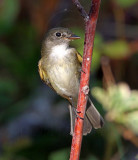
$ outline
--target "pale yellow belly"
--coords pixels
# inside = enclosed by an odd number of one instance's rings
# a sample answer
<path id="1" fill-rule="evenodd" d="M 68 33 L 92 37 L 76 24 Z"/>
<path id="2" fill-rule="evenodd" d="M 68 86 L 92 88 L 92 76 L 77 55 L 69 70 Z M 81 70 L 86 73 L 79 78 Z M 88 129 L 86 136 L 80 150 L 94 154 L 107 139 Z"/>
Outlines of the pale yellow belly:
<path id="1" fill-rule="evenodd" d="M 75 97 L 78 95 L 79 85 L 79 74 L 75 74 L 78 72 L 75 67 L 75 66 L 70 65 L 66 64 L 63 66 L 64 65 L 59 65 L 55 64 L 57 65 L 52 66 L 48 72 L 47 75 L 48 73 L 49 80 L 52 86 L 56 91 L 58 94 L 63 95 Z"/>

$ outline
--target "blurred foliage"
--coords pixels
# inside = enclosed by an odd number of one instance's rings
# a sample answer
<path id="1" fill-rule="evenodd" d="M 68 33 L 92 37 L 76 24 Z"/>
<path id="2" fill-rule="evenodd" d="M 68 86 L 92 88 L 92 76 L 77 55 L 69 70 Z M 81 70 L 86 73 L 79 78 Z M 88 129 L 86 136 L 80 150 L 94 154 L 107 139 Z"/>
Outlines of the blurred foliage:
<path id="1" fill-rule="evenodd" d="M 111 86 L 106 90 L 103 89 L 98 87 L 94 88 L 93 88 L 92 92 L 94 96 L 103 106 L 107 113 L 106 118 L 107 120 L 111 122 L 115 122 L 121 124 L 130 129 L 136 134 L 138 134 L 138 125 L 135 124 L 138 124 L 138 91 L 131 91 L 127 84 L 123 83 L 120 84 Z"/>
<path id="2" fill-rule="evenodd" d="M 101 50 L 102 44 L 104 47 L 103 40 L 103 39 L 100 34 L 96 33 L 95 39 L 94 42 L 94 48 L 92 60 L 93 61 L 92 66 L 92 72 L 93 72 L 98 68 L 100 64 Z M 83 46 L 84 40 L 84 33 L 82 29 L 74 28 L 70 29 L 77 35 L 78 35 L 82 38 L 80 40 L 74 41 L 72 43 L 76 48 L 78 52 L 82 55 L 83 54 L 83 50 L 84 44 Z"/>
<path id="3" fill-rule="evenodd" d="M 130 54 L 131 53 L 129 44 L 128 42 L 124 40 L 120 40 L 108 41 L 109 42 L 104 41 L 102 36 L 98 33 L 96 33 L 94 41 L 94 48 L 93 52 L 92 63 L 91 68 L 92 66 L 92 72 L 95 72 L 98 68 L 99 70 L 100 64 L 100 60 L 102 55 L 105 55 L 112 59 L 120 59 L 128 57 Z M 72 45 L 74 45 L 79 53 L 82 55 L 83 53 L 83 49 L 84 37 L 83 30 L 82 30 L 79 28 L 72 28 L 72 30 L 75 34 L 80 36 L 81 38 L 80 40 L 74 41 L 73 40 Z"/>
<path id="4" fill-rule="evenodd" d="M 129 45 L 126 41 L 120 40 L 115 40 L 117 41 L 109 42 L 108 42 L 104 44 L 103 45 L 102 50 L 103 48 L 103 53 L 107 56 L 111 58 L 116 59 L 124 58 L 129 55 L 130 51 L 129 52 L 130 48 L 129 50 Z"/>
<path id="5" fill-rule="evenodd" d="M 19 1 L 17 0 L 2 0 L 0 3 L 1 7 L 0 5 L 0 35 L 7 34 L 12 26 L 13 26 L 16 19 L 18 15 L 19 11 Z"/>
<path id="6" fill-rule="evenodd" d="M 116 1 L 120 7 L 127 8 L 132 6 L 136 4 L 137 0 L 130 0 L 132 1 L 128 0 L 116 0 Z"/>
<path id="7" fill-rule="evenodd" d="M 21 156 L 16 156 L 16 152 L 27 147 L 31 145 L 31 143 L 30 139 L 24 138 L 25 139 L 20 139 L 15 142 L 14 144 L 12 143 L 13 144 L 8 144 L 3 147 L 4 150 L 6 154 L 3 154 L 2 158 L 0 158 L 0 160 L 5 160 L 16 159 L 20 160 L 25 159 Z"/>
<path id="8" fill-rule="evenodd" d="M 49 156 L 48 160 L 62 160 L 60 159 L 68 160 L 69 158 L 69 149 L 63 149 L 65 150 L 56 151 L 54 154 L 54 152 Z"/>
<path id="9" fill-rule="evenodd" d="M 24 0 L 1 0 L 0 3 L 0 73 L 0 160 L 47 160 L 52 160 L 69 159 L 69 155 L 72 136 L 67 135 L 63 132 L 57 132 L 54 128 L 50 130 L 47 126 L 33 123 L 34 125 L 30 127 L 29 122 L 24 125 L 29 126 L 31 133 L 27 135 L 24 129 L 20 137 L 12 124 L 13 120 L 17 121 L 17 127 L 22 129 L 16 118 L 20 119 L 24 112 L 28 113 L 33 112 L 30 101 L 34 98 L 34 94 L 42 83 L 39 78 L 37 65 L 40 57 L 41 40 L 46 30 L 51 27 L 60 26 L 65 26 L 71 29 L 77 35 L 82 39 L 74 41 L 70 44 L 77 49 L 81 55 L 83 54 L 84 34 L 84 26 L 83 21 L 77 10 L 70 6 L 69 1 L 61 1 L 53 0 L 49 1 L 41 0 L 30 1 Z M 136 10 L 137 0 L 117 0 L 107 1 L 101 1 L 101 6 L 100 11 L 96 35 L 95 34 L 94 48 L 92 60 L 92 86 L 95 85 L 98 87 L 91 89 L 95 98 L 94 103 L 102 115 L 105 115 L 106 122 L 104 128 L 99 130 L 94 131 L 89 135 L 83 139 L 81 155 L 81 160 L 111 160 L 117 155 L 116 160 L 125 160 L 135 159 L 138 154 L 135 154 L 128 159 L 129 156 L 124 157 L 127 151 L 130 156 L 133 149 L 129 148 L 129 145 L 134 144 L 135 147 L 138 147 L 138 97 L 137 69 L 138 65 L 137 61 L 138 45 L 136 28 L 137 18 Z M 102 79 L 109 76 L 102 73 L 103 64 L 101 62 L 101 56 L 106 56 L 110 61 L 110 67 L 113 71 L 114 79 L 118 82 L 126 82 L 106 88 Z M 82 3 L 88 11 L 92 1 L 82 1 Z M 106 23 L 108 27 L 103 27 Z M 122 31 L 125 31 L 122 36 Z M 128 147 L 129 150 L 124 149 Z M 44 102 L 42 100 L 40 104 Z"/>

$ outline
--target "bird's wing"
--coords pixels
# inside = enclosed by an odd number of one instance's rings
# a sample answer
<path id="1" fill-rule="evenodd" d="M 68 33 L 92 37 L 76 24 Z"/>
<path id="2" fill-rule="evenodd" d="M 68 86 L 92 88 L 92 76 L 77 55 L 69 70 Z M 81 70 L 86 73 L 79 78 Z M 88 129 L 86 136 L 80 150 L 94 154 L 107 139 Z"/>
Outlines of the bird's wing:
<path id="1" fill-rule="evenodd" d="M 83 60 L 83 59 L 79 52 L 75 51 L 76 54 L 79 62 L 80 62 L 81 65 Z"/>
<path id="2" fill-rule="evenodd" d="M 45 83 L 51 88 L 53 89 L 53 88 L 49 80 L 46 72 L 43 68 L 42 64 L 42 60 L 40 58 L 38 65 L 38 69 L 41 80 Z"/>

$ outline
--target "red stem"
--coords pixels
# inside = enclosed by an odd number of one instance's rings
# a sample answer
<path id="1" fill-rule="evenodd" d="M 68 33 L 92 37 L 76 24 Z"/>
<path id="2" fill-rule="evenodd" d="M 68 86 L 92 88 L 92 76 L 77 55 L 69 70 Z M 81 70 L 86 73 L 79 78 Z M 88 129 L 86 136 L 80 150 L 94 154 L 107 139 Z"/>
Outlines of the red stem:
<path id="1" fill-rule="evenodd" d="M 86 22 L 86 18 L 85 21 L 86 26 L 85 29 L 85 35 L 84 50 L 82 68 L 83 72 L 81 74 L 80 86 L 78 100 L 77 111 L 80 112 L 79 116 L 84 118 L 86 106 L 87 100 L 87 96 L 85 92 L 84 94 L 84 89 L 89 85 L 90 71 L 91 65 L 92 55 L 94 40 L 95 33 L 97 21 L 100 4 L 100 0 L 92 0 L 92 3 L 90 11 L 88 20 Z M 76 118 L 75 123 L 74 133 L 73 136 L 71 150 L 70 156 L 70 160 L 79 160 L 80 153 L 82 140 L 83 130 L 83 120 L 79 118 Z M 81 12 L 80 9 L 79 11 Z M 74 0 L 73 1 L 74 3 Z"/>

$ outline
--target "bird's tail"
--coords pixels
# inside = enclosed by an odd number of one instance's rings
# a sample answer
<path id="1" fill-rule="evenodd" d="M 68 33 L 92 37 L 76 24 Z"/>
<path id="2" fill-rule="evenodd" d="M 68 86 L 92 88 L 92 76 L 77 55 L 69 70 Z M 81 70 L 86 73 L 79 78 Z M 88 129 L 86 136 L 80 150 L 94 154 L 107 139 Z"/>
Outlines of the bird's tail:
<path id="1" fill-rule="evenodd" d="M 90 99 L 89 97 L 87 104 L 86 112 L 85 115 L 84 120 L 83 131 L 83 135 L 86 135 L 91 132 L 92 128 L 92 127 L 96 129 L 100 128 L 104 125 L 104 121 L 102 117 L 95 107 L 91 100 Z M 71 130 L 70 134 L 73 135 L 74 128 L 75 122 L 76 113 L 75 113 L 74 109 L 70 104 L 69 106 L 70 113 L 71 125 Z"/>

